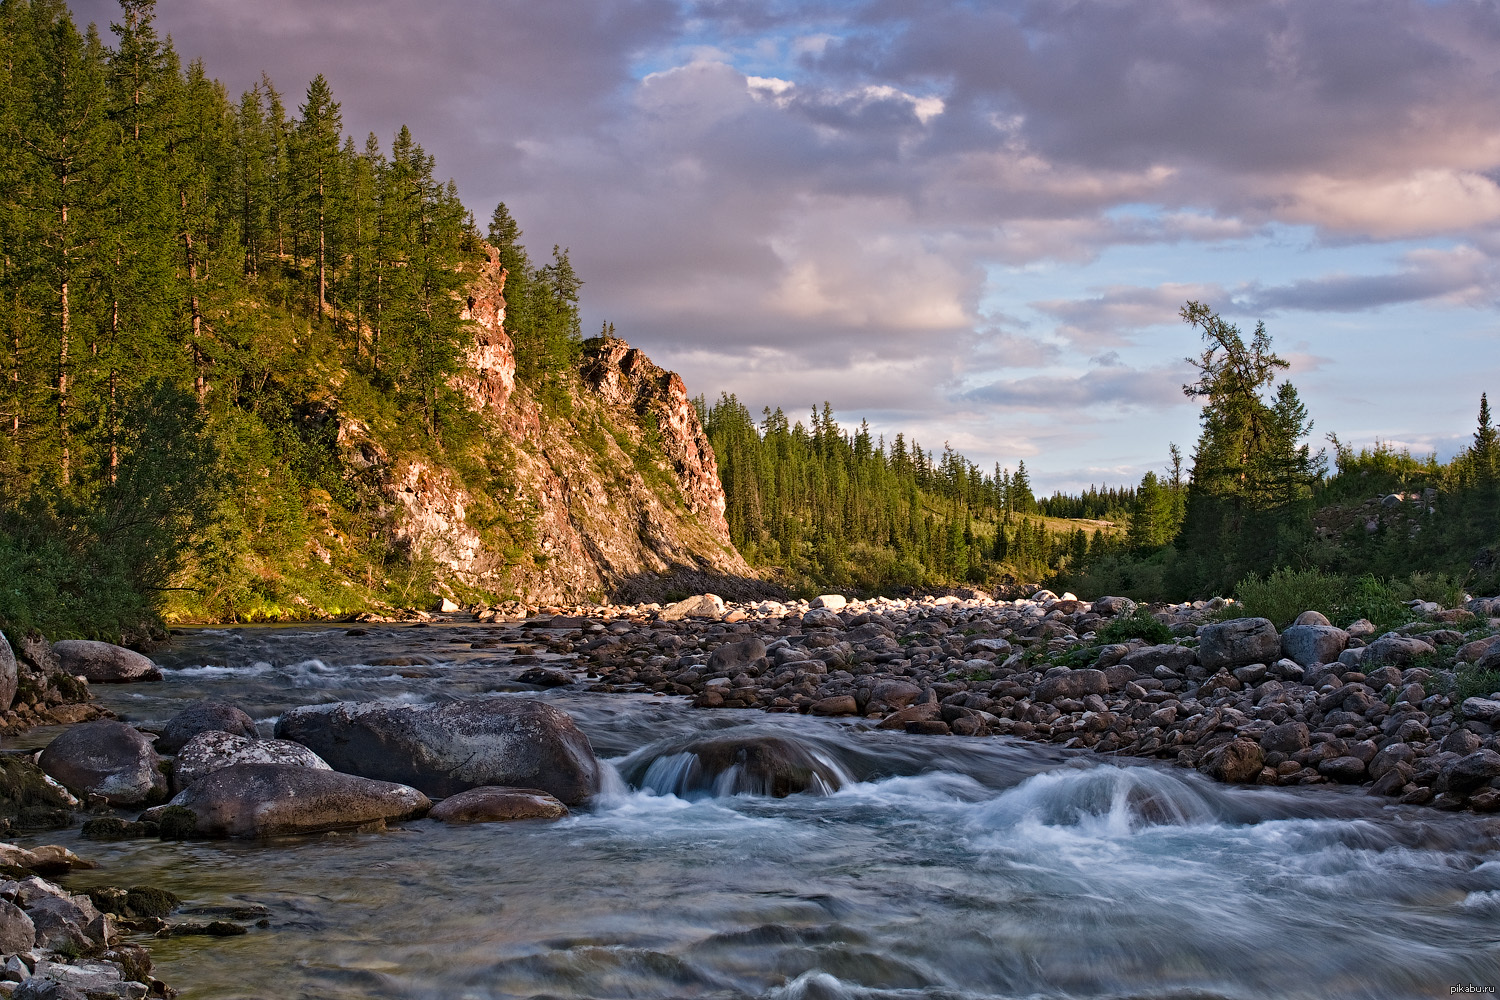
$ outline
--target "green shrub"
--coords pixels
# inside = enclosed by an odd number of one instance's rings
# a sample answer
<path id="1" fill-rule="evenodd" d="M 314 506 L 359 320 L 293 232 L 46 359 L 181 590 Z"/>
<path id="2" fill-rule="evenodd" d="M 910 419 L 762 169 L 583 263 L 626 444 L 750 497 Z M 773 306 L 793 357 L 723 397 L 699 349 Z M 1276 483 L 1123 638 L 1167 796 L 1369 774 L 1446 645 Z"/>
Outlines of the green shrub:
<path id="1" fill-rule="evenodd" d="M 1401 603 L 1392 587 L 1372 574 L 1364 574 L 1348 584 L 1345 594 L 1338 603 L 1337 612 L 1331 619 L 1336 625 L 1345 626 L 1359 619 L 1370 620 L 1381 632 L 1393 629 L 1409 621 L 1412 617 L 1410 609 Z"/>
<path id="2" fill-rule="evenodd" d="M 1315 570 L 1296 570 L 1282 567 L 1263 578 L 1252 573 L 1235 584 L 1234 593 L 1243 606 L 1243 616 L 1268 618 L 1279 629 L 1284 629 L 1301 613 L 1309 610 L 1318 611 L 1331 620 L 1338 615 L 1338 603 L 1345 589 L 1345 581 L 1340 577 Z"/>
<path id="3" fill-rule="evenodd" d="M 1471 697 L 1485 697 L 1500 690 L 1500 671 L 1492 670 L 1479 670 L 1471 666 L 1462 667 L 1456 672 L 1453 697 L 1455 701 L 1460 703 L 1465 699 Z"/>
<path id="4" fill-rule="evenodd" d="M 1170 643 L 1174 638 L 1169 627 L 1155 618 L 1146 607 L 1142 606 L 1130 614 L 1116 617 L 1098 630 L 1096 634 L 1098 641 L 1102 644 L 1122 643 L 1132 639 L 1140 639 L 1154 645 Z"/>

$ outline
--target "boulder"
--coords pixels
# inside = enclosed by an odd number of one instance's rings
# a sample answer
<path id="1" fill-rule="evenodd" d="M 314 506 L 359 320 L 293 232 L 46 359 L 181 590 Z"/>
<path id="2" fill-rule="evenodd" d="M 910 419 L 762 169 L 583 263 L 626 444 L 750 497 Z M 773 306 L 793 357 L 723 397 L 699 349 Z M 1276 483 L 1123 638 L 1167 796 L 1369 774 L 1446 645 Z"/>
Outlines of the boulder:
<path id="1" fill-rule="evenodd" d="M 195 833 L 204 837 L 255 839 L 375 826 L 425 815 L 432 803 L 422 792 L 404 785 L 304 766 L 281 764 L 235 764 L 204 776 L 176 796 L 169 805 L 188 809 L 195 817 Z"/>
<path id="2" fill-rule="evenodd" d="M 1137 607 L 1137 603 L 1131 599 L 1125 597 L 1111 596 L 1105 596 L 1093 602 L 1091 610 L 1096 614 L 1103 616 L 1113 616 L 1133 613 Z"/>
<path id="3" fill-rule="evenodd" d="M 1209 750 L 1198 769 L 1216 780 L 1228 783 L 1242 783 L 1255 781 L 1261 773 L 1264 755 L 1259 745 L 1248 738 L 1239 738 Z"/>
<path id="4" fill-rule="evenodd" d="M 0 632 L 0 712 L 8 709 L 14 701 L 18 683 L 18 667 L 15 655 L 3 632 Z"/>
<path id="5" fill-rule="evenodd" d="M 174 754 L 201 732 L 217 731 L 254 739 L 257 735 L 254 722 L 244 711 L 226 701 L 202 700 L 189 705 L 166 723 L 162 735 L 156 739 L 156 749 L 163 754 Z"/>
<path id="6" fill-rule="evenodd" d="M 1457 651 L 1456 658 L 1461 661 L 1474 664 L 1493 648 L 1500 644 L 1500 635 L 1493 635 L 1480 638 L 1465 644 Z"/>
<path id="7" fill-rule="evenodd" d="M 802 616 L 801 622 L 804 627 L 811 628 L 840 628 L 843 623 L 836 612 L 828 609 L 811 609 Z"/>
<path id="8" fill-rule="evenodd" d="M 251 739 L 226 732 L 209 731 L 198 734 L 183 747 L 171 766 L 174 789 L 181 791 L 206 775 L 235 764 L 280 764 L 330 770 L 330 766 L 304 745 L 290 741 Z"/>
<path id="9" fill-rule="evenodd" d="M 1327 617 L 1318 611 L 1309 610 L 1300 613 L 1292 623 L 1295 626 L 1311 625 L 1318 626 L 1330 626 L 1331 624 Z"/>
<path id="10" fill-rule="evenodd" d="M 826 793 L 838 790 L 844 782 L 838 770 L 795 739 L 773 735 L 724 735 L 689 739 L 679 743 L 669 744 L 655 760 L 642 762 L 626 777 L 634 783 L 642 783 L 647 772 L 657 761 L 675 757 L 682 765 L 675 770 L 672 787 L 665 790 L 684 797 L 705 792 L 717 795 L 749 794 L 781 797 L 804 792 Z"/>
<path id="11" fill-rule="evenodd" d="M 1366 776 L 1366 763 L 1352 754 L 1323 760 L 1318 764 L 1317 769 L 1319 773 L 1339 783 L 1354 784 L 1362 782 Z"/>
<path id="12" fill-rule="evenodd" d="M 556 819 L 568 814 L 568 808 L 553 796 L 540 790 L 491 786 L 485 786 L 466 790 L 443 800 L 432 808 L 429 817 L 447 823 L 476 823 L 499 822 L 529 819 Z"/>
<path id="13" fill-rule="evenodd" d="M 8 901 L 0 900 L 0 954 L 9 955 L 31 951 L 36 941 L 36 930 L 32 919 L 21 909 Z"/>
<path id="14" fill-rule="evenodd" d="M 522 672 L 517 678 L 517 682 L 545 688 L 551 688 L 571 685 L 574 681 L 573 675 L 564 670 L 552 667 L 534 666 Z"/>
<path id="15" fill-rule="evenodd" d="M 1387 664 L 1402 666 L 1410 665 L 1416 659 L 1432 655 L 1435 651 L 1434 647 L 1426 642 L 1414 637 L 1394 635 L 1387 635 L 1373 641 L 1364 650 L 1360 663 L 1367 673 L 1370 667 Z"/>
<path id="16" fill-rule="evenodd" d="M 759 671 L 765 669 L 768 664 L 765 643 L 760 638 L 751 638 L 736 642 L 727 643 L 715 649 L 708 659 L 707 668 L 709 672 L 725 671 L 731 676 L 749 668 Z"/>
<path id="17" fill-rule="evenodd" d="M 922 694 L 922 688 L 907 680 L 894 679 L 878 682 L 871 691 L 870 700 L 880 702 L 892 709 L 900 709 L 912 705 Z"/>
<path id="18" fill-rule="evenodd" d="M 113 933 L 112 922 L 97 909 L 86 895 L 73 895 L 46 881 L 33 877 L 20 882 L 16 890 L 16 900 L 33 923 L 35 930 L 35 946 L 59 951 L 87 952 L 106 944 Z"/>
<path id="19" fill-rule="evenodd" d="M 811 705 L 809 710 L 812 714 L 822 716 L 842 716 L 858 714 L 858 703 L 853 695 L 839 695 L 822 698 L 816 701 Z"/>
<path id="20" fill-rule="evenodd" d="M 1500 670 L 1500 643 L 1496 643 L 1474 659 L 1474 666 L 1480 671 L 1489 671 Z"/>
<path id="21" fill-rule="evenodd" d="M 148 737 L 131 726 L 113 720 L 102 720 L 76 725 L 55 738 L 41 754 L 39 760 L 42 770 L 78 795 L 102 795 L 113 806 L 132 806 L 152 803 L 166 797 L 167 779 L 160 769 L 161 761 Z"/>
<path id="22" fill-rule="evenodd" d="M 1464 700 L 1461 705 L 1461 710 L 1465 719 L 1475 720 L 1491 724 L 1500 716 L 1500 700 L 1478 697 L 1471 697 Z"/>
<path id="23" fill-rule="evenodd" d="M 1281 652 L 1287 658 L 1292 660 L 1304 668 L 1337 661 L 1347 644 L 1349 636 L 1344 630 L 1325 624 L 1296 624 L 1286 629 L 1281 636 Z"/>
<path id="24" fill-rule="evenodd" d="M 599 790 L 599 766 L 588 740 L 566 713 L 537 701 L 495 698 L 430 705 L 349 702 L 299 708 L 285 713 L 276 726 L 276 736 L 306 745 L 337 771 L 411 785 L 430 795 L 445 797 L 478 786 L 526 787 L 544 790 L 568 805 L 579 804 Z"/>
<path id="25" fill-rule="evenodd" d="M 1373 780 L 1378 780 L 1401 765 L 1410 764 L 1416 755 L 1415 749 L 1407 743 L 1392 743 L 1379 751 L 1367 765 L 1368 774 Z"/>
<path id="26" fill-rule="evenodd" d="M 1479 750 L 1454 761 L 1443 769 L 1440 780 L 1444 783 L 1445 790 L 1459 794 L 1466 793 L 1500 776 L 1500 753 L 1490 750 Z"/>
<path id="27" fill-rule="evenodd" d="M 1109 690 L 1108 680 L 1104 672 L 1096 669 L 1078 669 L 1045 677 L 1038 683 L 1033 696 L 1034 701 L 1050 702 L 1062 698 L 1082 698 L 1090 694 L 1105 695 Z"/>
<path id="28" fill-rule="evenodd" d="M 817 597 L 810 603 L 809 608 L 825 609 L 837 612 L 847 607 L 848 601 L 844 596 L 836 594 L 825 594 Z"/>
<path id="29" fill-rule="evenodd" d="M 1310 729 L 1305 723 L 1292 721 L 1271 727 L 1262 734 L 1259 745 L 1265 753 L 1277 752 L 1290 755 L 1306 749 L 1310 746 Z"/>
<path id="30" fill-rule="evenodd" d="M 83 990 L 69 983 L 65 983 L 46 975 L 33 975 L 18 985 L 10 995 L 13 1000 L 90 1000 L 89 995 Z"/>
<path id="31" fill-rule="evenodd" d="M 658 616 L 661 620 L 672 621 L 693 618 L 705 618 L 718 619 L 724 614 L 725 604 L 721 597 L 711 594 L 702 594 L 670 605 L 662 610 Z"/>
<path id="32" fill-rule="evenodd" d="M 123 683 L 162 680 L 161 670 L 148 657 L 129 649 L 108 643 L 89 640 L 60 640 L 51 646 L 62 668 L 69 675 L 80 675 L 92 683 Z"/>
<path id="33" fill-rule="evenodd" d="M 1280 638 L 1273 624 L 1265 618 L 1244 618 L 1203 626 L 1199 631 L 1198 661 L 1210 671 L 1228 670 L 1254 663 L 1271 663 L 1280 657 Z"/>
<path id="34" fill-rule="evenodd" d="M 1163 665 L 1176 672 L 1181 672 L 1198 661 L 1197 651 L 1189 647 L 1170 643 L 1143 647 L 1132 651 L 1119 658 L 1118 663 L 1131 667 L 1141 673 L 1149 675 L 1157 665 Z"/>

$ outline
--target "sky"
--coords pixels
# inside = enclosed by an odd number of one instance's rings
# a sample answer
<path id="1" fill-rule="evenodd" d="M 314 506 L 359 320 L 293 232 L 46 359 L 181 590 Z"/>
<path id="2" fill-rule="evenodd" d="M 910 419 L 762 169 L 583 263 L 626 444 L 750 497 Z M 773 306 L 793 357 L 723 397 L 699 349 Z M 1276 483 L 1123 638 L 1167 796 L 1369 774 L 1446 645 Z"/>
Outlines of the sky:
<path id="1" fill-rule="evenodd" d="M 1481 391 L 1500 391 L 1500 5 L 1492 0 L 974 0 L 356 0 L 157 0 L 157 25 L 236 97 L 267 73 L 294 108 L 314 74 L 328 78 L 350 134 L 390 137 L 407 123 L 483 226 L 502 199 L 520 222 L 534 261 L 565 245 L 581 277 L 585 334 L 605 323 L 711 400 L 732 392 L 754 412 L 781 405 L 794 419 L 827 400 L 842 423 L 952 446 L 985 468 L 1024 461 L 1039 491 L 1133 482 L 1166 466 L 1171 442 L 1192 454 L 1199 407 L 1182 392 L 1201 344 L 1176 315 L 1187 300 L 1203 301 L 1248 333 L 1263 320 L 1315 422 L 1314 448 L 1328 431 L 1357 446 L 1382 441 L 1447 458 L 1470 441 Z M 74 16 L 106 26 L 118 9 L 107 0 L 76 0 Z"/>

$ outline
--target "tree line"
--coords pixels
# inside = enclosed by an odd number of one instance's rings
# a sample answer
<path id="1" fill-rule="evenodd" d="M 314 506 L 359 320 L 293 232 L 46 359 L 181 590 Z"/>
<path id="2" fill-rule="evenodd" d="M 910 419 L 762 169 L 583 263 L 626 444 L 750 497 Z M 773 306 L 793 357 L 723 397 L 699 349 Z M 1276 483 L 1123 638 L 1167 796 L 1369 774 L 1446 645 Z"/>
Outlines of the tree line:
<path id="1" fill-rule="evenodd" d="M 311 505 L 329 503 L 352 537 L 369 537 L 371 499 L 338 460 L 335 414 L 357 414 L 399 448 L 441 452 L 473 440 L 476 423 L 454 381 L 469 341 L 458 296 L 467 272 L 486 259 L 482 236 L 455 188 L 405 126 L 386 145 L 372 134 L 360 145 L 344 133 L 341 106 L 320 74 L 295 103 L 265 77 L 234 100 L 199 61 L 185 61 L 154 26 L 154 0 L 121 0 L 108 42 L 93 24 L 80 30 L 61 0 L 0 0 L 0 422 L 0 575 L 43 582 L 0 591 L 0 622 L 45 624 L 55 632 L 92 618 L 146 619 L 191 560 L 204 580 L 250 586 L 243 555 L 307 535 Z M 578 280 L 562 248 L 544 266 L 532 266 L 503 204 L 490 229 L 510 274 L 508 291 L 522 377 L 538 383 L 576 352 Z"/>

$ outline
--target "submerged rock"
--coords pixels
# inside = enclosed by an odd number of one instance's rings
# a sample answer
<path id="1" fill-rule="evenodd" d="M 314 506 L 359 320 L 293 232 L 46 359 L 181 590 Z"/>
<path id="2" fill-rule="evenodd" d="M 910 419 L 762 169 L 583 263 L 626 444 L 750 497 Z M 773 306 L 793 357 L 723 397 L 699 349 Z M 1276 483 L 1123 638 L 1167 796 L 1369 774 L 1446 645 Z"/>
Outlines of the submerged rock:
<path id="1" fill-rule="evenodd" d="M 792 738 L 768 735 L 702 737 L 671 746 L 654 759 L 637 764 L 626 779 L 661 792 L 686 796 L 704 793 L 719 795 L 752 794 L 782 797 L 808 791 L 827 793 L 840 789 L 845 781 L 837 766 Z"/>
<path id="2" fill-rule="evenodd" d="M 235 764 L 204 776 L 174 798 L 169 805 L 190 810 L 195 816 L 198 836 L 254 839 L 364 827 L 423 816 L 431 807 L 431 801 L 419 791 L 408 786 L 303 766 L 282 764 Z"/>
<path id="3" fill-rule="evenodd" d="M 570 806 L 584 801 L 599 789 L 599 766 L 588 740 L 567 714 L 541 702 L 509 699 L 485 699 L 430 706 L 383 703 L 340 703 L 294 709 L 282 716 L 276 727 L 276 736 L 306 745 L 338 771 L 411 785 L 430 795 L 446 797 L 479 785 L 540 788 Z"/>
<path id="4" fill-rule="evenodd" d="M 568 808 L 551 794 L 535 789 L 483 786 L 464 791 L 443 800 L 433 807 L 429 817 L 447 823 L 479 823 L 511 821 L 529 819 L 556 819 L 568 814 Z"/>
<path id="5" fill-rule="evenodd" d="M 53 740 L 38 759 L 41 769 L 76 793 L 102 795 L 111 805 L 124 806 L 147 804 L 165 798 L 168 782 L 160 767 L 162 762 L 148 737 L 132 727 L 118 721 L 102 720 L 74 726 Z"/>
<path id="6" fill-rule="evenodd" d="M 162 680 L 161 670 L 148 657 L 129 649 L 108 643 L 89 640 L 62 640 L 53 644 L 52 649 L 57 656 L 62 670 L 71 675 L 80 675 L 95 683 L 121 683 Z"/>

